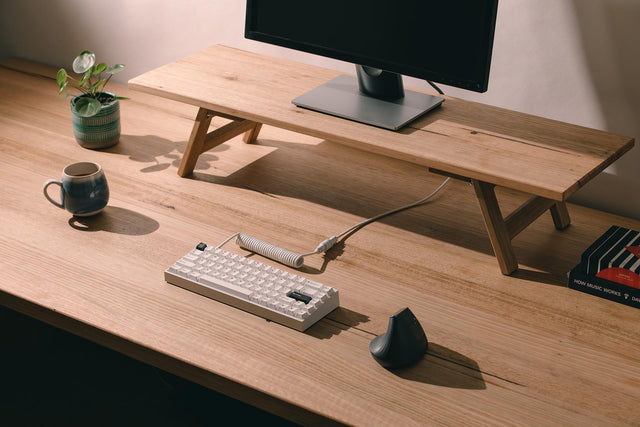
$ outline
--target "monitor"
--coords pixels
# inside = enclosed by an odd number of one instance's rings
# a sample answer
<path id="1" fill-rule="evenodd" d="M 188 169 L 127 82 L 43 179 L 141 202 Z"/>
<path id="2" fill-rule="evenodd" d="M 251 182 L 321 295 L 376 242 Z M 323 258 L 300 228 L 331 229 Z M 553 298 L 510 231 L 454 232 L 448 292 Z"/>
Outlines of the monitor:
<path id="1" fill-rule="evenodd" d="M 401 76 L 404 75 L 478 92 L 487 91 L 498 0 L 247 0 L 245 31 L 246 38 L 307 52 L 356 64 L 357 77 L 342 75 L 292 100 L 295 105 L 390 129 L 398 129 L 442 103 L 443 98 L 418 92 L 404 90 Z"/>

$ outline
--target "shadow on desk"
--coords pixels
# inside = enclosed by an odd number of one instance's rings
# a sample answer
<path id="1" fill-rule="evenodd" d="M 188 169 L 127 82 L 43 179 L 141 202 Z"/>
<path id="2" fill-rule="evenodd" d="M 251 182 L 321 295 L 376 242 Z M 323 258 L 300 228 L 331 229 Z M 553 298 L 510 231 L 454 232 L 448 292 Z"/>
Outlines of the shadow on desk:
<path id="1" fill-rule="evenodd" d="M 132 135 L 122 135 L 118 144 L 102 151 L 120 155 L 128 156 L 130 160 L 145 164 L 152 164 L 143 167 L 139 172 L 148 173 L 153 173 L 162 171 L 172 167 L 176 169 L 179 167 L 187 141 L 173 141 L 159 136 L 153 135 L 138 136 Z M 214 155 L 212 151 L 201 154 L 195 169 L 204 170 L 211 168 L 211 162 L 218 160 L 218 156 Z M 228 150 L 228 146 L 224 144 L 217 147 L 215 151 L 220 152 Z"/>
<path id="2" fill-rule="evenodd" d="M 350 213 L 362 218 L 368 218 L 418 199 L 435 188 L 441 182 L 420 166 L 353 149 L 342 145 L 325 141 L 309 144 L 287 140 L 260 138 L 255 145 L 269 148 L 268 152 L 247 147 L 242 142 L 234 141 L 220 145 L 200 156 L 191 179 L 214 184 L 246 189 L 276 199 L 281 197 L 295 198 Z M 493 252 L 473 191 L 461 183 L 452 181 L 444 191 L 424 207 L 380 220 L 386 224 L 492 256 Z M 549 215 L 539 219 L 548 223 L 541 231 L 553 236 L 554 242 L 551 246 L 520 244 L 520 237 L 513 242 L 521 267 L 518 278 L 547 284 L 565 286 L 567 272 L 574 266 L 561 258 L 548 256 L 550 248 L 561 254 L 570 239 L 554 238 L 562 233 L 555 230 Z M 146 165 L 140 170 L 145 173 L 176 173 L 181 160 L 186 142 L 169 140 L 155 135 L 138 136 L 123 135 L 119 144 L 105 151 L 115 154 L 127 156 L 132 160 Z M 237 144 L 235 150 L 242 149 L 244 154 L 251 153 L 239 167 L 227 175 L 219 175 L 214 163 L 224 158 L 231 144 Z M 320 270 L 312 269 L 304 272 L 311 274 L 322 273 L 327 264 L 341 255 L 341 251 L 334 251 L 324 262 Z M 554 265 L 535 264 L 540 252 L 544 252 L 546 260 L 553 259 Z M 503 212 L 508 214 L 510 206 L 508 202 Z M 525 266 L 532 266 L 535 270 L 528 270 Z M 538 233 L 528 229 L 525 233 Z"/>
<path id="3" fill-rule="evenodd" d="M 280 196 L 303 200 L 352 214 L 361 218 L 370 218 L 421 198 L 434 190 L 444 178 L 428 173 L 424 167 L 360 151 L 326 140 L 313 145 L 270 139 L 259 139 L 256 145 L 272 148 L 268 153 L 244 165 L 226 176 L 215 175 L 215 170 L 202 155 L 190 179 L 221 185 L 247 189 L 278 200 Z M 431 201 L 421 207 L 381 219 L 382 223 L 492 256 L 493 252 L 473 189 L 465 183 L 453 181 Z M 540 219 L 542 234 L 553 236 L 555 245 L 521 244 L 524 240 L 519 236 L 513 243 L 523 270 L 528 264 L 549 274 L 526 274 L 521 278 L 531 278 L 538 282 L 556 285 L 567 280 L 564 275 L 574 266 L 557 257 L 549 257 L 549 251 L 557 250 L 560 255 L 570 240 L 561 237 L 571 229 L 561 232 L 556 230 L 550 215 L 543 215 Z M 526 197 L 501 188 L 498 194 L 505 216 Z M 554 265 L 535 265 L 539 252 L 545 254 L 546 260 L 555 258 Z M 345 237 L 341 249 L 326 259 L 321 272 L 327 263 L 342 255 Z M 204 154 L 222 156 L 223 144 Z M 525 230 L 522 235 L 539 235 L 538 230 Z"/>
<path id="4" fill-rule="evenodd" d="M 361 324 L 368 322 L 370 320 L 368 316 L 362 314 L 348 309 L 344 307 L 340 306 L 333 311 L 322 321 L 315 324 L 304 333 L 319 339 L 328 339 L 335 335 L 352 328 L 356 328 Z M 365 331 L 363 329 L 363 332 L 370 333 Z"/>
<path id="5" fill-rule="evenodd" d="M 159 225 L 157 221 L 149 217 L 128 209 L 115 206 L 108 205 L 102 212 L 96 215 L 87 217 L 80 217 L 72 216 L 68 222 L 71 227 L 77 230 L 91 232 L 102 231 L 133 236 L 150 234 L 158 229 Z"/>
<path id="6" fill-rule="evenodd" d="M 419 361 L 416 365 L 406 368 L 391 371 L 396 375 L 408 380 L 445 387 L 454 388 L 480 390 L 487 389 L 479 367 L 475 361 L 461 354 L 440 345 L 430 342 L 428 351 L 424 358 Z"/>

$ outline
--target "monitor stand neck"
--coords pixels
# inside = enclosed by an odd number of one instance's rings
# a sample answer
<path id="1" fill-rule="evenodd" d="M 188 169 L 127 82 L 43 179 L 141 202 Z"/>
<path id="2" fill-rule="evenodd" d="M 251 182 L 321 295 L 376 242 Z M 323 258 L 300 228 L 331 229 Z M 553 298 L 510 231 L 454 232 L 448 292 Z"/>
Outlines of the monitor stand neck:
<path id="1" fill-rule="evenodd" d="M 404 90 L 402 76 L 399 74 L 379 69 L 361 65 L 356 65 L 356 69 L 357 73 L 359 90 L 365 94 L 383 100 L 396 100 L 404 97 Z"/>

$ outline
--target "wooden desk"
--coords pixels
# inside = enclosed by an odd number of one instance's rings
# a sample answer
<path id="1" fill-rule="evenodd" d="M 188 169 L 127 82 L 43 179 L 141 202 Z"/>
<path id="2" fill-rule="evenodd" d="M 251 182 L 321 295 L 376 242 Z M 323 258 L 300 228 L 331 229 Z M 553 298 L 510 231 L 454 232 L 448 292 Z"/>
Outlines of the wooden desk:
<path id="1" fill-rule="evenodd" d="M 308 258 L 309 267 L 300 273 L 340 289 L 341 308 L 302 334 L 163 282 L 163 270 L 202 239 L 215 244 L 240 230 L 296 251 L 307 251 L 325 237 L 372 215 L 409 202 L 442 182 L 442 177 L 425 172 L 425 167 L 264 125 L 258 143 L 247 145 L 237 138 L 200 156 L 190 180 L 176 175 L 197 108 L 113 85 L 112 90 L 131 99 L 122 103 L 123 135 L 118 146 L 102 151 L 84 150 L 73 139 L 69 106 L 59 102 L 54 69 L 15 59 L 0 65 L 0 193 L 0 303 L 138 359 L 287 418 L 306 424 L 337 422 L 356 425 L 487 424 L 574 425 L 637 424 L 640 419 L 640 311 L 568 289 L 565 275 L 579 260 L 580 253 L 613 223 L 640 230 L 640 222 L 570 205 L 573 225 L 560 234 L 541 217 L 512 241 L 520 262 L 520 270 L 509 277 L 496 271 L 490 243 L 483 229 L 472 187 L 456 180 L 429 205 L 368 225 L 327 256 Z M 103 165 L 112 193 L 108 208 L 98 217 L 78 220 L 47 202 L 40 192 L 45 179 L 59 177 L 65 164 L 86 159 Z M 386 330 L 389 315 L 408 305 L 420 320 L 430 341 L 429 354 L 415 367 L 391 373 L 378 365 L 369 354 L 369 340 Z M 499 187 L 496 191 L 505 209 L 514 209 L 529 196 Z M 214 128 L 226 122 L 215 117 Z M 231 245 L 229 250 L 245 253 Z"/>
<path id="2" fill-rule="evenodd" d="M 414 122 L 400 132 L 393 132 L 294 107 L 291 100 L 338 75 L 337 72 L 217 45 L 139 76 L 128 82 L 131 88 L 200 107 L 178 172 L 181 177 L 191 174 L 199 155 L 244 132 L 246 142 L 255 142 L 263 123 L 345 144 L 360 149 L 425 166 L 434 171 L 472 182 L 501 271 L 509 275 L 519 267 L 511 240 L 549 209 L 556 228 L 563 231 L 571 222 L 565 203 L 566 199 L 632 147 L 634 139 L 448 97 L 442 108 Z M 507 217 L 503 215 L 494 191 L 496 184 L 533 195 Z M 217 116 L 232 119 L 227 125 L 209 132 L 211 118 Z"/>

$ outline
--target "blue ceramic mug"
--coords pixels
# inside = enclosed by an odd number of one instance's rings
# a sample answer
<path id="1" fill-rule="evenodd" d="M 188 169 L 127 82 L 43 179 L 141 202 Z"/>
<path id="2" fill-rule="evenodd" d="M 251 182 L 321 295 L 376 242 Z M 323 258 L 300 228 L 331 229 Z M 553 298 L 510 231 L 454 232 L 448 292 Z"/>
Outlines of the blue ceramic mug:
<path id="1" fill-rule="evenodd" d="M 90 216 L 98 213 L 107 205 L 109 197 L 109 191 L 105 175 L 100 165 L 92 162 L 78 162 L 66 166 L 63 171 L 61 180 L 49 180 L 44 183 L 43 190 L 44 196 L 53 204 L 68 211 L 75 216 Z M 50 197 L 46 189 L 53 184 L 60 186 L 60 195 L 61 201 L 59 202 Z"/>

